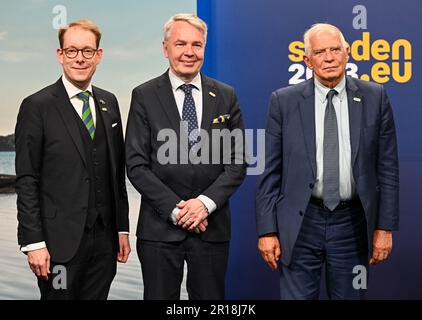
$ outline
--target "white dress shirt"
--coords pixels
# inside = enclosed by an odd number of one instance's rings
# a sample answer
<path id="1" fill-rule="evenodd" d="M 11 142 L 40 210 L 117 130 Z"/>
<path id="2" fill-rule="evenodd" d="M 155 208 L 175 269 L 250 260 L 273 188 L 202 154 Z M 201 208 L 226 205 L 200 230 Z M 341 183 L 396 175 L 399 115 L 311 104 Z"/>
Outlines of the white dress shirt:
<path id="1" fill-rule="evenodd" d="M 62 81 L 69 97 L 70 101 L 78 115 L 82 118 L 82 115 L 83 103 L 82 99 L 78 98 L 77 95 L 82 92 L 82 90 L 73 85 L 69 80 L 67 80 L 66 76 L 62 75 Z M 92 117 L 94 122 L 94 128 L 96 125 L 96 113 L 95 102 L 93 96 L 92 86 L 91 82 L 90 82 L 86 90 L 84 90 L 90 92 L 89 100 L 89 104 L 91 112 Z"/>
<path id="2" fill-rule="evenodd" d="M 348 105 L 346 87 L 346 79 L 344 77 L 334 89 L 339 93 L 333 97 L 333 103 L 336 114 L 338 129 L 339 151 L 339 192 L 341 200 L 347 200 L 352 199 L 355 195 L 355 183 L 353 177 L 351 165 L 351 148 L 350 139 L 349 120 Z M 327 94 L 331 89 L 323 85 L 314 77 L 315 89 L 315 119 L 316 141 L 316 156 L 317 178 L 312 194 L 315 197 L 323 199 L 323 154 L 324 126 L 325 110 L 327 103 Z"/>
<path id="3" fill-rule="evenodd" d="M 200 73 L 198 73 L 191 82 L 185 84 L 191 84 L 195 87 L 192 91 L 192 96 L 194 100 L 198 123 L 198 128 L 201 128 L 202 115 L 203 111 L 202 92 L 202 85 Z M 184 91 L 179 87 L 186 83 L 179 78 L 169 68 L 169 75 L 170 81 L 178 110 L 179 111 L 180 119 L 182 119 L 183 106 L 185 95 Z M 216 210 L 217 207 L 214 201 L 208 197 L 204 195 L 200 195 L 196 198 L 202 202 L 207 209 L 209 214 Z M 175 207 L 172 212 L 170 216 L 171 219 L 174 224 L 177 224 L 176 216 L 180 210 L 179 208 Z"/>

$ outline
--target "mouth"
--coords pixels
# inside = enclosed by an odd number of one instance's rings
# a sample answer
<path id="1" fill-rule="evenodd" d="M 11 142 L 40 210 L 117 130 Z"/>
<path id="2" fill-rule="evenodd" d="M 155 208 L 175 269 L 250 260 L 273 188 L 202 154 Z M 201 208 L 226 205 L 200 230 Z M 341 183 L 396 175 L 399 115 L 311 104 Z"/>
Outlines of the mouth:
<path id="1" fill-rule="evenodd" d="M 191 66 L 195 64 L 197 62 L 195 61 L 181 61 L 181 63 L 183 63 L 185 65 L 190 65 Z"/>
<path id="2" fill-rule="evenodd" d="M 330 66 L 332 67 L 327 67 L 322 70 L 326 71 L 333 71 L 337 70 L 337 66 Z"/>

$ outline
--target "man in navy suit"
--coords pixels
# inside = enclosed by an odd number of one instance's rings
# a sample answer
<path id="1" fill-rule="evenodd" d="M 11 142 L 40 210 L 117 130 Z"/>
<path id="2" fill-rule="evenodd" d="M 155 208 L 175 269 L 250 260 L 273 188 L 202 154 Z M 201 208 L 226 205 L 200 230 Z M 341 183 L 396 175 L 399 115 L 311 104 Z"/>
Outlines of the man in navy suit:
<path id="1" fill-rule="evenodd" d="M 398 208 L 399 182 L 397 149 L 395 128 L 391 106 L 383 86 L 345 76 L 345 69 L 348 59 L 348 48 L 340 29 L 328 24 L 315 24 L 304 34 L 305 52 L 304 61 L 314 74 L 314 78 L 294 86 L 280 89 L 272 93 L 266 130 L 266 168 L 259 181 L 256 198 L 256 214 L 260 253 L 269 267 L 276 270 L 280 256 L 280 290 L 282 299 L 318 299 L 321 270 L 325 264 L 328 296 L 332 299 L 363 299 L 366 292 L 365 285 L 356 285 L 356 271 L 367 270 L 368 264 L 376 264 L 388 258 L 392 248 L 392 231 L 398 229 Z"/>

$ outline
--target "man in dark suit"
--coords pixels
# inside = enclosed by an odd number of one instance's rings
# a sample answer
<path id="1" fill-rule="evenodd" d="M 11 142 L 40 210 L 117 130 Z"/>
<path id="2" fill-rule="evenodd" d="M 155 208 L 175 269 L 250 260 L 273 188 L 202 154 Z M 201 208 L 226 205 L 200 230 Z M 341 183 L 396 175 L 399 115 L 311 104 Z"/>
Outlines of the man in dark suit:
<path id="1" fill-rule="evenodd" d="M 380 85 L 345 76 L 345 69 L 348 58 L 348 49 L 342 33 L 335 26 L 327 24 L 315 24 L 304 34 L 305 62 L 314 74 L 314 78 L 297 85 L 277 90 L 271 96 L 266 133 L 266 167 L 258 183 L 256 199 L 256 214 L 259 239 L 258 246 L 265 261 L 272 269 L 276 269 L 281 254 L 280 285 L 282 299 L 317 299 L 319 292 L 319 283 L 322 267 L 325 262 L 328 296 L 333 299 L 362 299 L 366 292 L 366 276 L 368 263 L 375 264 L 386 259 L 392 248 L 392 231 L 398 229 L 398 200 L 399 188 L 398 161 L 395 128 L 391 106 L 384 88 Z"/>
<path id="2" fill-rule="evenodd" d="M 124 146 L 119 107 L 115 96 L 111 93 L 91 85 L 91 80 L 104 51 L 99 47 L 101 35 L 99 28 L 90 20 L 79 20 L 60 30 L 59 35 L 60 47 L 57 51 L 57 57 L 63 68 L 63 76 L 55 83 L 28 97 L 22 102 L 16 125 L 16 157 L 18 224 L 18 240 L 22 251 L 26 253 L 31 270 L 37 275 L 42 299 L 106 299 L 116 271 L 116 257 L 119 262 L 126 262 L 130 251 L 128 236 L 128 203 L 125 182 Z"/>
<path id="3" fill-rule="evenodd" d="M 145 299 L 179 299 L 185 260 L 187 264 L 187 289 L 190 299 L 224 299 L 224 280 L 227 264 L 230 234 L 230 212 L 228 200 L 242 182 L 246 172 L 242 139 L 244 127 L 238 102 L 233 88 L 201 74 L 200 69 L 203 62 L 207 28 L 202 20 L 192 14 L 179 14 L 172 17 L 165 25 L 164 32 L 163 50 L 170 63 L 170 69 L 162 75 L 135 88 L 133 93 L 126 134 L 126 156 L 128 176 L 135 188 L 141 193 L 142 197 L 137 233 L 137 249 L 142 268 Z M 223 138 L 228 144 L 217 146 L 221 139 L 210 135 L 212 131 L 219 133 L 224 129 L 226 134 Z M 174 159 L 166 159 L 166 145 L 171 156 L 175 155 Z M 195 155 L 206 160 L 197 162 Z M 163 139 L 170 130 L 169 140 Z M 233 132 L 234 139 L 226 136 Z M 212 150 L 206 150 L 212 143 Z M 209 145 L 205 137 L 209 137 Z M 225 156 L 227 161 L 222 161 Z"/>

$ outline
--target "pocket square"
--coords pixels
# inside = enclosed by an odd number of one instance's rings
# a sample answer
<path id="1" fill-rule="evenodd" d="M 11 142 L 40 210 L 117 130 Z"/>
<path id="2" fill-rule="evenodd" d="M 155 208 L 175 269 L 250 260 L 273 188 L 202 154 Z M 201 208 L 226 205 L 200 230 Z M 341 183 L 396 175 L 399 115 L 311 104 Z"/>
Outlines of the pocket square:
<path id="1" fill-rule="evenodd" d="M 116 123 L 114 123 L 113 122 L 112 127 L 114 127 L 118 125 L 117 121 Z"/>
<path id="2" fill-rule="evenodd" d="M 221 115 L 214 119 L 213 120 L 212 122 L 213 124 L 224 123 L 225 121 L 230 119 L 230 114 L 223 114 L 225 115 Z"/>

